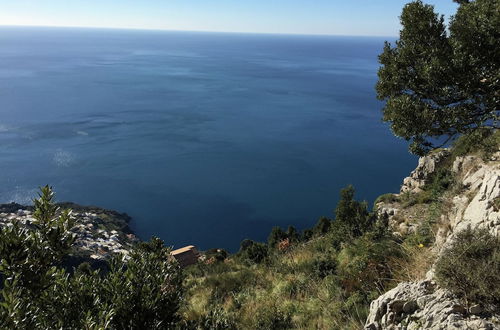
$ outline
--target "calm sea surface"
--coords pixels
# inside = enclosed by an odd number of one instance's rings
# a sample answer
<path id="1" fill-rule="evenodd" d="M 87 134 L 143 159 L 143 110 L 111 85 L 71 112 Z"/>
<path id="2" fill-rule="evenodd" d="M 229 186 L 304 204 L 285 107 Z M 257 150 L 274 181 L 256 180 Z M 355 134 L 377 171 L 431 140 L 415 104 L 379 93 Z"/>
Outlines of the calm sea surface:
<path id="1" fill-rule="evenodd" d="M 201 248 L 224 247 L 234 251 L 244 237 L 264 241 L 272 226 L 292 224 L 299 228 L 311 227 L 321 215 L 330 216 L 337 202 L 339 189 L 348 184 L 355 185 L 358 197 L 372 202 L 379 194 L 398 191 L 402 179 L 415 165 L 416 159 L 407 153 L 405 143 L 393 137 L 387 126 L 381 122 L 381 104 L 374 96 L 378 56 L 384 39 L 335 37 L 231 34 L 83 29 L 28 28 L 0 28 L 0 203 L 11 202 L 29 203 L 40 185 L 53 184 L 59 200 L 96 205 L 129 213 L 133 218 L 133 229 L 144 239 L 157 234 L 169 245 L 195 244 Z"/>

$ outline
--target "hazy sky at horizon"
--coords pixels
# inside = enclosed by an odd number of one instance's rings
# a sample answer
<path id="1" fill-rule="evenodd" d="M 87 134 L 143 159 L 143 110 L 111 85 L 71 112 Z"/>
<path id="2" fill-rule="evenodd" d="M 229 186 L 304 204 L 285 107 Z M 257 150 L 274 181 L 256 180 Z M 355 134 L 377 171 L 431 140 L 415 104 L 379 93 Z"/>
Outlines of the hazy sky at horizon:
<path id="1" fill-rule="evenodd" d="M 293 0 L 116 0 L 0 0 L 0 25 L 76 26 L 85 27 L 132 28 L 147 29 L 264 33 L 319 34 L 385 36 L 397 36 L 400 27 L 398 17 L 403 6 L 408 0 Z M 435 0 L 429 3 L 434 4 L 438 12 L 448 17 L 455 12 L 456 4 L 449 0 Z"/>

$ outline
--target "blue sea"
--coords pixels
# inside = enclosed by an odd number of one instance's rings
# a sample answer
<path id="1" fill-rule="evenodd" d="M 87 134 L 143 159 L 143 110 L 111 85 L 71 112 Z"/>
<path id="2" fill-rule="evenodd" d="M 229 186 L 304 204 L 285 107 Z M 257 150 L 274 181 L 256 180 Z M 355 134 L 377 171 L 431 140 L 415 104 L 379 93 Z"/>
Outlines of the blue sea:
<path id="1" fill-rule="evenodd" d="M 313 226 L 320 216 L 332 216 L 341 188 L 353 183 L 359 198 L 371 203 L 379 194 L 398 191 L 402 180 L 416 164 L 416 158 L 408 154 L 406 143 L 394 137 L 381 119 L 381 102 L 376 100 L 374 88 L 378 66 L 377 57 L 383 46 L 384 38 L 205 33 L 127 30 L 1 27 L 0 34 L 0 202 L 29 203 L 41 185 L 52 184 L 59 200 L 119 210 L 133 216 L 132 227 L 143 240 L 155 234 L 176 248 L 191 243 L 202 249 L 220 247 L 235 251 L 242 239 L 265 240 L 272 227 L 293 225 L 300 229 Z"/>

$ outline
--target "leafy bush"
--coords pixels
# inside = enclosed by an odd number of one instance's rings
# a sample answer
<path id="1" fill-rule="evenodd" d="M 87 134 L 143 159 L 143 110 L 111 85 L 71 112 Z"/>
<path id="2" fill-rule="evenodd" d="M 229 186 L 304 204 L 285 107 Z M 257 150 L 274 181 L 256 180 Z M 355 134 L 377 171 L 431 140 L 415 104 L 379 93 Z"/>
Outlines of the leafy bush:
<path id="1" fill-rule="evenodd" d="M 268 248 L 266 244 L 252 241 L 253 240 L 243 240 L 240 245 L 240 250 L 238 254 L 241 259 L 249 261 L 253 263 L 260 263 L 264 261 L 268 256 Z"/>
<path id="2" fill-rule="evenodd" d="M 374 217 L 369 213 L 367 203 L 356 201 L 354 198 L 355 191 L 353 186 L 350 185 L 340 191 L 340 199 L 335 210 L 335 221 L 347 229 L 347 234 L 351 237 L 356 237 L 360 236 L 368 230 L 369 230 L 374 223 Z"/>
<path id="3" fill-rule="evenodd" d="M 290 243 L 296 243 L 300 241 L 301 239 L 300 234 L 294 226 L 290 226 L 287 228 L 286 235 L 288 239 L 289 239 Z"/>
<path id="4" fill-rule="evenodd" d="M 439 284 L 448 289 L 464 300 L 467 305 L 475 303 L 480 304 L 487 308 L 500 308 L 500 239 L 492 235 L 485 229 L 477 229 L 473 230 L 469 228 L 458 233 L 452 242 L 450 247 L 446 249 L 436 263 L 436 278 Z"/>
<path id="5" fill-rule="evenodd" d="M 423 186 L 423 190 L 417 193 L 407 192 L 400 195 L 400 201 L 403 207 L 407 208 L 417 204 L 429 204 L 433 202 L 438 202 L 444 193 L 454 187 L 456 183 L 455 177 L 449 169 L 443 166 L 439 168 L 429 176 L 425 185 Z"/>
<path id="6" fill-rule="evenodd" d="M 435 200 L 444 192 L 451 188 L 455 182 L 455 178 L 452 172 L 445 168 L 440 168 L 434 172 L 430 177 L 428 181 L 424 187 L 424 191 L 428 191 L 430 193 L 430 197 Z"/>
<path id="7" fill-rule="evenodd" d="M 312 229 L 306 228 L 308 229 L 304 229 L 302 233 L 302 237 L 304 241 L 307 241 L 313 238 L 314 234 L 314 231 Z"/>
<path id="8" fill-rule="evenodd" d="M 452 154 L 453 158 L 459 156 L 463 156 L 473 154 L 479 152 L 482 157 L 486 158 L 498 150 L 498 146 L 500 145 L 500 133 L 492 129 L 486 128 L 482 128 L 474 131 L 468 134 L 462 135 L 454 142 L 452 150 Z"/>
<path id="9" fill-rule="evenodd" d="M 283 231 L 280 227 L 276 226 L 274 227 L 273 227 L 271 232 L 268 238 L 268 246 L 272 249 L 276 249 L 279 243 L 280 242 L 288 237 L 285 231 Z"/>
<path id="10" fill-rule="evenodd" d="M 321 257 L 314 259 L 311 267 L 312 269 L 312 273 L 319 278 L 323 278 L 327 276 L 335 274 L 337 267 L 337 263 L 335 259 L 324 256 L 325 257 Z"/>
<path id="11" fill-rule="evenodd" d="M 169 262 L 170 250 L 164 247 L 163 241 L 154 237 L 150 242 L 138 245 L 129 255 L 129 259 L 124 263 L 121 256 L 115 257 L 111 262 L 111 272 L 105 276 L 102 282 L 103 294 L 100 299 L 109 303 L 115 314 L 112 324 L 118 328 L 154 329 L 171 327 L 181 320 L 177 314 L 182 297 L 182 282 L 181 273 L 177 264 Z"/>
<path id="12" fill-rule="evenodd" d="M 327 233 L 330 229 L 332 221 L 325 217 L 321 217 L 313 229 L 314 234 L 317 235 L 323 235 Z"/>
<path id="13" fill-rule="evenodd" d="M 414 232 L 405 237 L 404 241 L 406 245 L 411 246 L 428 246 L 433 243 L 435 239 L 435 235 L 430 222 L 429 221 L 425 221 L 419 225 Z"/>
<path id="14" fill-rule="evenodd" d="M 353 241 L 340 252 L 338 266 L 338 274 L 343 286 L 348 293 L 353 293 L 357 292 L 362 293 L 366 296 L 372 291 L 383 292 L 387 281 L 392 278 L 392 273 L 390 259 L 403 255 L 400 247 L 391 236 L 377 237 L 375 233 L 368 233 Z"/>
<path id="15" fill-rule="evenodd" d="M 73 274 L 67 273 L 62 263 L 75 239 L 71 232 L 72 223 L 69 211 L 61 211 L 53 202 L 54 195 L 51 188 L 47 186 L 42 188 L 39 199 L 35 200 L 34 222 L 32 227 L 22 227 L 17 224 L 0 230 L 0 277 L 3 281 L 0 297 L 0 324 L 7 329 L 121 329 L 129 328 L 146 329 L 173 328 L 179 320 L 178 311 L 182 297 L 181 274 L 177 263 L 170 261 L 170 250 L 164 247 L 162 240 L 154 239 L 149 243 L 142 243 L 130 253 L 127 261 L 122 255 L 112 260 L 110 272 L 105 274 L 94 271 L 87 265 L 82 265 Z"/>
<path id="16" fill-rule="evenodd" d="M 214 249 L 210 249 L 205 252 L 205 255 L 208 261 L 209 260 L 211 259 L 217 262 L 223 262 L 229 255 L 229 254 L 226 250 L 222 249 L 212 248 Z"/>

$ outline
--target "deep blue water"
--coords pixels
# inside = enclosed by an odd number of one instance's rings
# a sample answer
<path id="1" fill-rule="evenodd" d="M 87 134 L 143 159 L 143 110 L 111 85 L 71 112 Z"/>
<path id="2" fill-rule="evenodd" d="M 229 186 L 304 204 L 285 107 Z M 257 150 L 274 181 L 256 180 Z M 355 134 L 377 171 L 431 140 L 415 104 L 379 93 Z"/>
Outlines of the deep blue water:
<path id="1" fill-rule="evenodd" d="M 235 250 L 243 238 L 264 240 L 273 225 L 311 227 L 321 215 L 330 216 L 337 202 L 339 189 L 348 184 L 354 184 L 359 198 L 371 201 L 379 194 L 398 191 L 402 179 L 415 166 L 415 158 L 407 154 L 405 142 L 395 138 L 381 121 L 381 103 L 375 99 L 377 56 L 384 44 L 381 38 L 192 33 L 178 32 L 2 27 L 0 33 L 0 203 L 14 201 L 26 203 L 35 195 L 37 187 L 48 183 L 54 186 L 59 200 L 96 205 L 129 213 L 134 218 L 133 227 L 143 239 L 157 234 L 169 245 L 195 244 L 201 248 L 222 247 Z"/>

